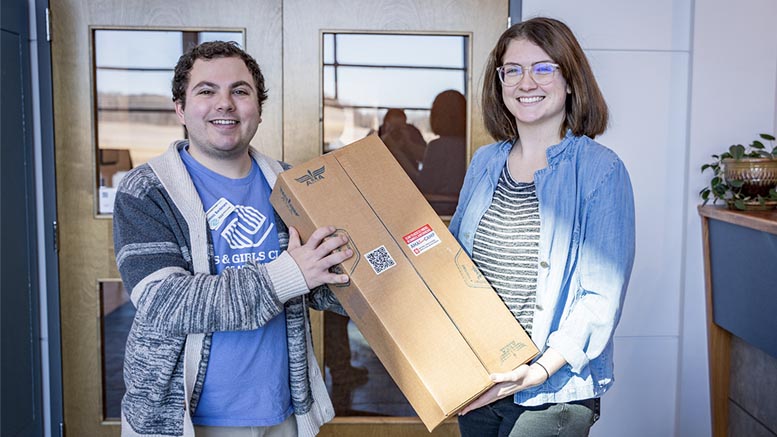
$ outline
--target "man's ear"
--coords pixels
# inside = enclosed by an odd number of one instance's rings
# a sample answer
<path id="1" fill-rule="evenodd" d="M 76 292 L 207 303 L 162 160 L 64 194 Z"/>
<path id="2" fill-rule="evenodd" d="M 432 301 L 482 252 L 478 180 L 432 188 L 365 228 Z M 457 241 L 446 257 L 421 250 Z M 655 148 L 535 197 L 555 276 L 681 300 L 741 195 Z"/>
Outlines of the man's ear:
<path id="1" fill-rule="evenodd" d="M 175 101 L 175 111 L 181 124 L 185 126 L 184 109 L 184 105 L 180 100 L 176 100 L 178 101 Z"/>

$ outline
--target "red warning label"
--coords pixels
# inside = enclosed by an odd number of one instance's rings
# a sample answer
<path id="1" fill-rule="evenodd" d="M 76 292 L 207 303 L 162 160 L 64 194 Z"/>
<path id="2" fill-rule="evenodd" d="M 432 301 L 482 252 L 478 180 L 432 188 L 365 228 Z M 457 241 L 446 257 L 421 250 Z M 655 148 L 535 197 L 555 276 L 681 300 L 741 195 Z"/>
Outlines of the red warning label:
<path id="1" fill-rule="evenodd" d="M 441 242 L 441 240 L 427 223 L 426 225 L 404 236 L 403 239 L 413 253 L 417 256 L 432 248 Z"/>

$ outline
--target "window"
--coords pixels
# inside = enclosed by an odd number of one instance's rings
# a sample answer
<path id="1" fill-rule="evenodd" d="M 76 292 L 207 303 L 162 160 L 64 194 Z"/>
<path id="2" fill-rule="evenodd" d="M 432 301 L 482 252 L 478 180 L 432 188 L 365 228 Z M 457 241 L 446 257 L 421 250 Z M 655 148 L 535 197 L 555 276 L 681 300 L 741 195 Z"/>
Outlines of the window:
<path id="1" fill-rule="evenodd" d="M 453 213 L 466 169 L 468 68 L 469 37 L 458 35 L 336 33 L 323 33 L 323 151 L 331 151 L 371 134 L 378 134 L 408 175 L 439 214 L 445 216 Z"/>
<path id="2" fill-rule="evenodd" d="M 469 74 L 469 37 L 460 35 L 359 33 L 325 33 L 323 37 L 323 96 L 323 151 L 327 153 L 371 134 L 378 135 L 439 215 L 447 216 L 454 212 L 466 168 L 468 78 Z M 338 416 L 415 416 L 413 410 L 352 321 L 342 315 L 324 313 L 324 354 L 326 383 Z"/>
<path id="3" fill-rule="evenodd" d="M 131 169 L 162 153 L 172 141 L 184 138 L 184 130 L 176 115 L 171 93 L 171 85 L 175 64 L 183 52 L 190 47 L 203 41 L 222 40 L 243 43 L 243 33 L 239 31 L 190 31 L 168 30 L 94 29 L 93 34 L 93 50 L 96 124 L 98 209 L 99 214 L 112 214 L 115 189 L 124 174 Z"/>

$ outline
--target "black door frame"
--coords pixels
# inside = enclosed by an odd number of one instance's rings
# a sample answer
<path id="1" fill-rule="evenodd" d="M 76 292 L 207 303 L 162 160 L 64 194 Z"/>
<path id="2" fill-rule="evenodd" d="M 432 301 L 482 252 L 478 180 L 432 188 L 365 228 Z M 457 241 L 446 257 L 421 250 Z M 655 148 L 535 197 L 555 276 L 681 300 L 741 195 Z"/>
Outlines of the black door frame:
<path id="1" fill-rule="evenodd" d="M 10 375 L 28 375 L 17 381 L 3 380 L 3 413 L 4 431 L 26 435 L 63 435 L 63 418 L 58 261 L 54 225 L 56 221 L 56 199 L 53 124 L 53 105 L 50 40 L 48 29 L 48 0 L 16 0 L 3 3 L 2 36 L 9 50 L 2 53 L 6 90 L 15 92 L 3 93 L 4 127 L 3 155 L 10 159 L 4 165 L 14 179 L 6 179 L 6 190 L 13 195 L 3 199 L 3 244 L 23 232 L 22 239 L 6 250 L 2 262 L 3 274 L 16 280 L 14 285 L 0 291 L 9 305 L 4 312 L 6 333 L 22 341 L 3 344 L 3 362 Z M 26 270 L 21 278 L 11 276 L 20 274 L 18 261 L 23 261 Z M 13 369 L 14 362 L 28 367 L 21 373 Z M 6 414 L 23 411 L 22 417 L 14 418 Z M 10 263 L 17 254 L 22 260 L 17 259 L 17 264 Z M 14 360 L 21 353 L 25 360 Z"/>
<path id="2" fill-rule="evenodd" d="M 38 254 L 36 228 L 36 204 L 32 142 L 34 136 L 32 119 L 29 35 L 27 2 L 2 2 L 0 31 L 3 92 L 0 142 L 2 147 L 0 151 L 2 200 L 0 219 L 1 245 L 0 265 L 2 282 L 0 289 L 2 332 L 2 401 L 2 425 L 0 433 L 11 437 L 42 434 L 43 427 L 42 388 L 39 311 Z"/>
<path id="3" fill-rule="evenodd" d="M 49 0 L 34 0 L 34 10 L 29 13 L 34 17 L 35 37 L 31 45 L 36 52 L 37 68 L 37 79 L 33 85 L 38 95 L 34 102 L 35 115 L 39 121 L 35 146 L 37 166 L 39 170 L 37 195 L 40 199 L 38 203 L 40 208 L 37 213 L 40 223 L 39 242 L 41 278 L 41 284 L 45 286 L 45 301 L 40 303 L 45 309 L 47 342 L 40 344 L 47 349 L 47 369 L 44 387 L 47 396 L 43 396 L 48 406 L 46 427 L 52 436 L 64 436 L 62 389 L 62 371 L 59 279 L 57 237 L 56 180 L 54 140 L 53 85 L 51 55 L 51 40 L 53 36 L 50 32 Z"/>

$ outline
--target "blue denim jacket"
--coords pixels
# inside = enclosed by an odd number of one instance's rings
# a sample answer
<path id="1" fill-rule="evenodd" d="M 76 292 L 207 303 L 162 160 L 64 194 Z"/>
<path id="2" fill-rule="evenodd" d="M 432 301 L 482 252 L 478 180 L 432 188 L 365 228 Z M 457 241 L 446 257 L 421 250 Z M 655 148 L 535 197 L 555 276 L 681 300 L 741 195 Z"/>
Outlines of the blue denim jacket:
<path id="1" fill-rule="evenodd" d="M 620 317 L 622 305 L 632 268 L 635 248 L 635 222 L 633 194 L 628 172 L 616 154 L 588 137 L 575 137 L 569 131 L 561 142 L 547 149 L 548 166 L 534 173 L 540 213 L 540 235 L 536 306 L 531 338 L 542 352 L 549 346 L 559 351 L 568 363 L 543 384 L 515 394 L 515 402 L 526 406 L 582 400 L 602 395 L 613 384 L 613 334 Z M 505 165 L 512 144 L 506 141 L 482 147 L 475 153 L 465 178 L 457 208 L 450 224 L 450 230 L 471 257 L 476 228 L 491 202 L 500 173 Z"/>

